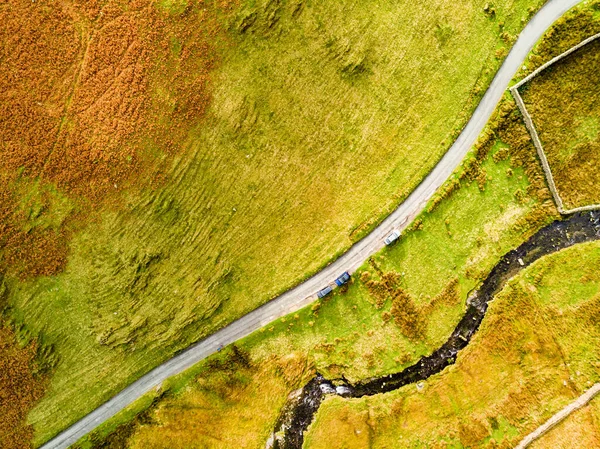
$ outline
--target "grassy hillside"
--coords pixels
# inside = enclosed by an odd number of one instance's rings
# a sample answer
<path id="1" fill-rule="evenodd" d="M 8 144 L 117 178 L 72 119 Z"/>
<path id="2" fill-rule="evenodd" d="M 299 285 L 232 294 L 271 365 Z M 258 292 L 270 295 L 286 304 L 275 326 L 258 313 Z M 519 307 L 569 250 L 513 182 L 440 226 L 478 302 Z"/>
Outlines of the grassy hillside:
<path id="1" fill-rule="evenodd" d="M 381 251 L 359 270 L 348 289 L 277 322 L 239 343 L 246 364 L 241 364 L 230 347 L 163 386 L 163 393 L 153 393 L 82 442 L 82 447 L 97 447 L 110 443 L 119 447 L 174 446 L 220 447 L 227 443 L 262 448 L 288 391 L 303 385 L 298 374 L 291 382 L 282 375 L 285 366 L 303 366 L 303 375 L 316 370 L 328 376 L 356 379 L 399 370 L 443 342 L 461 314 L 465 298 L 503 254 L 556 215 L 534 149 L 513 103 L 507 100 L 468 159 L 396 246 Z M 562 329 L 580 321 L 572 310 L 595 300 L 598 290 L 597 274 L 592 273 L 600 253 L 596 243 L 541 260 L 519 280 L 492 307 L 487 323 L 460 364 L 432 380 L 438 386 L 434 393 L 429 381 L 421 394 L 411 385 L 404 391 L 361 401 L 331 400 L 312 430 L 312 444 L 327 447 L 404 447 L 398 436 L 429 442 L 432 447 L 459 447 L 462 443 L 504 447 L 526 433 L 578 394 L 579 389 L 594 380 L 594 367 L 588 369 L 587 356 L 572 354 L 572 367 L 565 367 L 552 341 L 556 334 L 560 345 L 581 351 L 569 341 L 585 341 L 569 333 L 581 330 L 576 326 Z M 592 1 L 552 30 L 530 58 L 531 67 L 544 62 L 543 52 L 560 51 L 568 35 L 575 40 L 588 33 L 595 5 Z M 422 333 L 414 339 L 410 322 L 395 319 L 388 289 L 405 291 Z M 598 332 L 593 322 L 587 321 L 582 333 L 593 337 Z M 534 417 L 519 422 L 519 411 L 534 410 Z M 518 385 L 521 380 L 537 389 L 532 396 Z M 406 421 L 397 420 L 394 410 L 408 417 Z M 552 316 L 552 328 L 545 327 L 545 317 Z M 542 370 L 538 377 L 530 377 L 539 364 Z M 467 384 L 472 388 L 470 395 L 463 395 Z M 470 435 L 483 441 L 468 441 Z M 548 391 L 538 390 L 547 383 Z"/>
<path id="2" fill-rule="evenodd" d="M 346 249 L 405 197 L 441 156 L 471 112 L 520 29 L 542 0 L 499 0 L 491 10 L 483 0 L 427 3 L 254 1 L 197 3 L 184 1 L 107 1 L 85 3 L 14 2 L 0 6 L 7 27 L 1 41 L 12 50 L 0 77 L 6 84 L 2 132 L 12 138 L 3 142 L 2 189 L 2 265 L 9 275 L 9 318 L 54 347 L 59 360 L 46 396 L 30 416 L 39 444 L 165 358 L 293 285 Z M 26 57 L 36 55 L 35 65 Z"/>
<path id="3" fill-rule="evenodd" d="M 600 177 L 600 165 L 597 159 L 600 147 L 600 113 L 597 87 L 600 82 L 600 42 L 596 40 L 542 72 L 522 87 L 524 101 L 536 128 L 548 159 L 558 191 L 568 209 L 600 203 L 600 196 L 597 181 Z M 600 32 L 599 24 L 596 31 Z"/>
<path id="4" fill-rule="evenodd" d="M 361 400 L 346 401 L 338 398 L 326 400 L 304 443 L 307 448 L 334 447 L 429 447 L 482 448 L 486 447 L 509 448 L 600 379 L 598 341 L 600 334 L 597 318 L 597 308 L 600 297 L 600 279 L 595 267 L 600 259 L 600 244 L 595 242 L 578 246 L 544 258 L 528 268 L 508 285 L 492 304 L 480 330 L 452 367 L 427 381 L 422 391 L 411 385 L 392 393 Z M 368 442 L 356 434 L 353 429 L 368 431 Z"/>
<path id="5" fill-rule="evenodd" d="M 561 449 L 568 449 L 576 447 L 596 448 L 600 447 L 600 440 L 599 425 L 600 415 L 599 402 L 596 398 L 586 406 L 572 414 L 538 440 L 531 445 L 531 449 L 548 449 L 552 448 Z"/>
<path id="6" fill-rule="evenodd" d="M 165 395 L 148 408 L 156 392 L 82 442 L 82 447 L 88 448 L 116 440 L 124 447 L 163 446 L 181 440 L 179 447 L 199 446 L 216 447 L 228 443 L 251 448 L 263 447 L 289 391 L 302 386 L 300 375 L 291 382 L 281 375 L 286 366 L 302 366 L 305 376 L 317 371 L 329 377 L 345 377 L 352 380 L 398 371 L 439 346 L 446 338 L 462 315 L 466 297 L 505 252 L 517 245 L 556 214 L 531 142 L 513 103 L 508 99 L 464 165 L 415 224 L 396 245 L 377 254 L 358 271 L 348 287 L 335 292 L 331 297 L 276 322 L 240 342 L 237 348 L 245 357 L 246 365 L 234 364 L 236 353 L 229 348 L 162 386 Z M 403 291 L 404 306 L 411 309 L 417 326 L 398 313 L 398 303 L 389 296 Z M 143 419 L 129 420 L 144 408 Z M 230 366 L 226 373 L 216 367 Z M 269 388 L 256 388 L 268 382 Z"/>

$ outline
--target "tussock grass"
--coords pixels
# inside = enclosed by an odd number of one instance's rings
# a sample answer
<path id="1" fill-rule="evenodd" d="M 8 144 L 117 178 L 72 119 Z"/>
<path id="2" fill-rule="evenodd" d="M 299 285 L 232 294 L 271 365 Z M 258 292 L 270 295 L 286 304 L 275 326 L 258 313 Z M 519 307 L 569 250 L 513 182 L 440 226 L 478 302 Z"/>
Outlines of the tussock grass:
<path id="1" fill-rule="evenodd" d="M 599 165 L 597 158 L 600 148 L 600 111 L 597 87 L 600 82 L 599 74 L 600 62 L 600 43 L 597 39 L 550 67 L 531 80 L 524 88 L 524 101 L 536 127 L 549 162 L 560 195 L 568 208 L 580 207 L 600 203 L 600 198 L 596 181 L 600 176 Z"/>
<path id="2" fill-rule="evenodd" d="M 54 344 L 60 360 L 45 398 L 30 415 L 39 444 L 86 413 L 140 375 L 175 352 L 247 312 L 312 273 L 367 232 L 408 193 L 436 163 L 470 115 L 505 53 L 495 51 L 508 48 L 532 11 L 542 4 L 541 0 L 496 0 L 494 15 L 484 12 L 485 0 L 457 2 L 437 0 L 433 3 L 329 2 L 242 2 L 235 9 L 209 19 L 227 32 L 214 38 L 215 55 L 221 63 L 211 67 L 210 106 L 203 95 L 196 103 L 192 92 L 203 92 L 206 66 L 201 64 L 202 46 L 181 29 L 204 13 L 179 1 L 161 1 L 162 12 L 179 21 L 169 45 L 163 46 L 159 74 L 149 74 L 147 87 L 152 96 L 151 110 L 161 112 L 157 130 L 171 129 L 169 136 L 141 141 L 140 159 L 155 161 L 162 181 L 156 189 L 122 192 L 118 208 L 96 210 L 87 226 L 73 234 L 64 272 L 54 277 L 11 282 L 11 318 Z M 436 278 L 438 291 L 456 275 Z M 188 80 L 174 69 L 183 64 L 181 72 L 203 76 Z M 174 116 L 186 118 L 185 126 L 178 126 Z M 385 356 L 390 370 L 396 356 Z M 435 286 L 422 288 L 435 296 Z M 454 266 L 446 260 L 445 273 Z"/>
<path id="3" fill-rule="evenodd" d="M 595 449 L 600 447 L 600 435 L 598 423 L 600 418 L 600 412 L 599 405 L 597 400 L 593 400 L 588 405 L 572 414 L 541 438 L 530 445 L 530 449 L 568 449 L 578 447 Z"/>
<path id="4" fill-rule="evenodd" d="M 517 245 L 555 214 L 533 147 L 518 117 L 514 115 L 514 105 L 509 100 L 507 112 L 499 115 L 493 127 L 497 132 L 486 133 L 473 155 L 455 175 L 460 184 L 420 217 L 421 226 L 407 233 L 393 246 L 377 254 L 354 275 L 350 283 L 329 297 L 278 321 L 240 342 L 240 347 L 250 354 L 254 369 L 245 371 L 252 380 L 262 377 L 260 366 L 271 363 L 272 358 L 290 354 L 299 354 L 307 358 L 309 366 L 331 378 L 341 377 L 356 380 L 398 371 L 439 346 L 447 337 L 464 312 L 464 302 L 469 292 L 505 252 Z M 185 385 L 194 385 L 200 379 L 209 388 L 220 384 L 220 375 L 211 371 L 209 362 L 205 360 L 175 383 L 172 405 L 181 420 L 186 421 L 184 404 L 188 401 Z M 401 319 L 399 324 L 394 321 L 393 295 L 400 293 L 412 304 L 421 321 L 420 334 L 416 337 Z M 239 424 L 233 417 L 240 406 L 230 402 L 218 411 L 228 419 L 219 420 L 222 435 L 234 434 Z M 368 427 L 360 416 L 339 429 L 356 426 L 358 445 L 368 440 Z M 255 424 L 257 428 L 272 429 L 276 417 L 257 410 Z M 144 428 L 145 442 L 160 438 L 161 427 L 157 424 Z M 217 441 L 209 443 L 202 435 L 195 440 L 186 440 L 191 445 L 201 441 L 209 447 L 220 447 Z M 249 447 L 260 447 L 265 442 L 251 440 Z M 487 180 L 481 187 L 477 179 L 484 172 Z M 212 424 L 204 423 L 196 434 L 204 428 L 213 429 Z M 234 383 L 229 387 L 232 392 L 242 387 Z M 266 397 L 270 391 L 251 393 Z M 256 398 L 257 405 L 266 399 Z M 108 430 L 101 429 L 98 436 Z"/>
<path id="5" fill-rule="evenodd" d="M 597 307 L 600 296 L 600 279 L 595 268 L 600 260 L 600 244 L 595 242 L 580 245 L 541 259 L 510 282 L 492 303 L 480 330 L 469 345 L 460 355 L 455 365 L 427 381 L 421 392 L 413 384 L 389 394 L 348 401 L 336 397 L 325 401 L 308 433 L 305 443 L 306 448 L 335 447 L 358 447 L 359 437 L 354 432 L 338 433 L 330 429 L 349 427 L 357 420 L 370 428 L 370 443 L 359 447 L 512 447 L 522 438 L 600 379 L 600 329 L 597 318 Z M 588 289 L 583 290 L 576 285 L 583 281 Z M 562 289 L 553 289 L 560 282 Z M 594 442 L 593 433 L 587 436 Z"/>
<path id="6" fill-rule="evenodd" d="M 106 436 L 102 429 L 79 442 L 76 447 L 81 449 L 96 448 L 118 448 L 129 447 L 134 448 L 165 447 L 183 449 L 193 447 L 223 447 L 258 448 L 263 446 L 271 431 L 270 425 L 276 419 L 289 391 L 301 387 L 314 373 L 304 357 L 297 354 L 274 356 L 257 364 L 250 359 L 248 354 L 234 346 L 226 349 L 206 363 L 201 369 L 195 368 L 183 375 L 169 381 L 162 393 L 156 393 L 154 400 L 149 397 L 141 407 L 146 407 L 133 418 L 126 413 L 119 416 L 108 426 L 112 431 Z"/>
<path id="7" fill-rule="evenodd" d="M 568 209 L 596 204 L 600 204 L 597 181 L 600 177 L 598 156 L 600 148 L 600 113 L 597 87 L 600 82 L 599 74 L 600 62 L 600 43 L 596 40 L 549 67 L 520 88 L 524 101 L 533 121 L 548 159 L 558 191 Z M 556 27 L 552 33 L 539 43 L 533 56 L 533 62 L 547 61 L 556 54 L 557 41 L 563 49 L 566 43 L 575 45 L 584 39 L 600 32 L 600 23 L 597 19 L 600 8 L 600 2 L 595 1 L 585 6 L 581 14 L 567 19 Z"/>
<path id="8" fill-rule="evenodd" d="M 186 393 L 175 399 L 162 401 L 152 416 L 152 425 L 139 430 L 128 442 L 128 447 L 142 449 L 150 447 L 162 447 L 181 448 L 214 446 L 219 447 L 259 448 L 271 432 L 269 426 L 276 418 L 289 390 L 301 387 L 303 381 L 307 381 L 306 361 L 297 356 L 291 355 L 280 359 L 274 358 L 262 362 L 260 367 L 253 367 L 249 364 L 243 367 L 235 366 L 224 368 L 218 365 L 209 366 L 211 374 L 210 379 L 205 380 L 201 377 L 186 387 Z M 215 373 L 218 380 L 215 384 Z M 161 430 L 156 432 L 158 426 Z"/>

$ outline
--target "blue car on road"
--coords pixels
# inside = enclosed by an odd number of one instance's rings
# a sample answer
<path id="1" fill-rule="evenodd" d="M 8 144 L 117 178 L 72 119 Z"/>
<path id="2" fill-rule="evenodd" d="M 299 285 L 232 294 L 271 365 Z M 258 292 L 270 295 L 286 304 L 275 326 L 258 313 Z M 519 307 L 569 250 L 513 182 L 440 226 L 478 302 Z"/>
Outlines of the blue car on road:
<path id="1" fill-rule="evenodd" d="M 343 285 L 344 284 L 349 281 L 350 277 L 350 274 L 346 271 L 335 280 L 335 283 L 338 287 Z"/>
<path id="2" fill-rule="evenodd" d="M 317 291 L 317 296 L 319 299 L 324 297 L 333 291 L 331 286 L 328 286 L 326 287 L 318 292 Z"/>

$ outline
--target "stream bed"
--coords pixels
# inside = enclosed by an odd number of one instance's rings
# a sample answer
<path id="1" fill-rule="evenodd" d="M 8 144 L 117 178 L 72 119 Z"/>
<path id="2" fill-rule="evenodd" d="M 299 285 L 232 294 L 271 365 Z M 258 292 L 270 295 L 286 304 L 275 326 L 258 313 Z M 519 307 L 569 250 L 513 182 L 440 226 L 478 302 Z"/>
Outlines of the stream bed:
<path id="1" fill-rule="evenodd" d="M 476 291 L 467 300 L 467 308 L 466 312 L 446 342 L 429 356 L 424 356 L 414 364 L 399 372 L 380 377 L 367 379 L 351 384 L 344 380 L 329 380 L 317 373 L 303 388 L 292 393 L 282 411 L 272 434 L 267 443 L 267 449 L 302 449 L 304 434 L 325 397 L 333 395 L 349 398 L 358 398 L 393 391 L 406 385 L 423 381 L 455 362 L 458 352 L 467 346 L 483 320 L 489 303 L 508 281 L 523 269 L 542 257 L 573 245 L 589 241 L 600 240 L 600 211 L 575 213 L 562 220 L 557 220 L 541 229 L 528 240 L 517 248 L 505 254 Z"/>

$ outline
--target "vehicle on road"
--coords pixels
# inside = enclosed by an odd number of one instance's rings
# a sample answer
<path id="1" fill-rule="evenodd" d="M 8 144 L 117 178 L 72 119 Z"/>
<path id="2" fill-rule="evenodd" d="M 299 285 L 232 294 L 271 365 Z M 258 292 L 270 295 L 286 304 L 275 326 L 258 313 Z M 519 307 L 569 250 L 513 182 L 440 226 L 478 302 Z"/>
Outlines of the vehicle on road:
<path id="1" fill-rule="evenodd" d="M 331 286 L 328 286 L 317 292 L 317 296 L 318 298 L 322 298 L 332 292 L 332 290 L 333 290 Z"/>
<path id="2" fill-rule="evenodd" d="M 335 280 L 335 283 L 338 287 L 341 286 L 350 280 L 350 274 L 346 271 Z"/>
<path id="3" fill-rule="evenodd" d="M 394 242 L 400 237 L 401 233 L 399 230 L 395 229 L 384 239 L 384 241 L 386 245 L 390 245 Z"/>
<path id="4" fill-rule="evenodd" d="M 500 67 L 463 131 L 445 155 L 388 219 L 399 226 L 418 215 L 424 206 L 433 196 L 464 159 L 483 130 L 514 76 L 527 59 L 530 50 L 550 25 L 581 0 L 548 0 L 523 31 Z M 153 389 L 157 384 L 201 361 L 214 352 L 214 345 L 202 341 L 182 351 L 137 380 L 104 404 L 82 418 L 43 445 L 39 449 L 66 449 L 110 418 Z M 236 339 L 243 338 L 265 326 L 268 316 L 281 317 L 294 310 L 297 302 L 305 299 L 309 294 L 314 299 L 313 286 L 332 279 L 333 274 L 328 268 L 312 279 L 245 315 L 225 328 L 213 334 L 215 339 L 221 336 L 227 339 L 234 335 Z M 378 229 L 363 239 L 363 244 L 354 246 L 338 259 L 340 265 L 350 266 L 350 261 L 355 260 L 359 264 L 380 249 L 382 239 Z M 117 387 L 113 386 L 102 395 L 112 394 Z M 92 401 L 85 408 L 90 408 L 95 405 Z M 404 222 L 395 221 L 404 216 Z"/>

